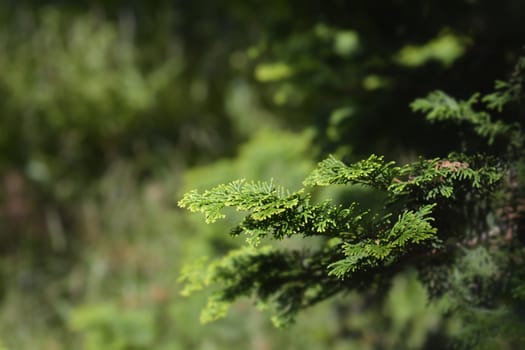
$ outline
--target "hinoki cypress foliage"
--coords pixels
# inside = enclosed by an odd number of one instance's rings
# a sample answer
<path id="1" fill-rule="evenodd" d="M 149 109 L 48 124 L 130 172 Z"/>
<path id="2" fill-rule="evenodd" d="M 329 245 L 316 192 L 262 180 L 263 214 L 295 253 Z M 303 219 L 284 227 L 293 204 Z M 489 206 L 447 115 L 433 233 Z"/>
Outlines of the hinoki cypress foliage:
<path id="1" fill-rule="evenodd" d="M 458 100 L 438 90 L 414 101 L 411 106 L 413 111 L 423 113 L 430 123 L 454 123 L 471 134 L 475 142 L 465 142 L 464 148 L 442 158 L 422 159 L 401 166 L 376 154 L 353 164 L 346 164 L 331 156 L 319 163 L 317 167 L 304 181 L 301 190 L 291 192 L 271 182 L 234 181 L 203 192 L 193 191 L 186 193 L 178 205 L 191 211 L 203 213 L 207 223 L 212 223 L 224 217 L 224 209 L 231 208 L 246 212 L 246 216 L 232 231 L 232 235 L 246 235 L 246 246 L 208 264 L 190 264 L 182 273 L 181 280 L 186 283 L 185 295 L 209 286 L 214 291 L 202 316 L 203 321 L 210 321 L 225 315 L 231 302 L 242 296 L 254 296 L 260 305 L 272 308 L 276 325 L 285 325 L 292 321 L 299 311 L 339 293 L 364 290 L 381 296 L 394 275 L 409 268 L 416 269 L 420 280 L 434 300 L 446 300 L 443 315 L 452 314 L 465 320 L 464 332 L 474 341 L 481 341 L 483 334 L 504 334 L 517 341 L 523 341 L 518 331 L 523 324 L 519 311 L 525 298 L 524 249 L 520 229 L 521 214 L 525 211 L 521 178 L 523 159 L 523 133 L 518 119 L 525 67 L 525 59 L 521 59 L 509 82 L 497 82 L 494 93 L 483 95 L 476 93 L 466 100 Z M 344 205 L 330 201 L 316 202 L 311 198 L 315 187 L 334 186 L 364 186 L 384 194 L 384 202 L 379 210 L 365 207 L 356 202 Z M 262 238 L 279 240 L 295 236 L 320 238 L 317 248 L 292 250 L 261 244 Z"/>

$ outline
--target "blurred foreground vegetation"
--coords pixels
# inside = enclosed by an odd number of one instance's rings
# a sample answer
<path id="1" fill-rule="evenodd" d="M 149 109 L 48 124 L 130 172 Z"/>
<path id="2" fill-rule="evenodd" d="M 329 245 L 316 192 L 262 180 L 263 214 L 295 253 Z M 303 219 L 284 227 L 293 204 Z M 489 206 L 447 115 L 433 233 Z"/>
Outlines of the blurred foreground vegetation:
<path id="1" fill-rule="evenodd" d="M 329 152 L 351 162 L 375 151 L 399 162 L 413 160 L 419 155 L 434 157 L 476 142 L 472 134 L 461 126 L 430 126 L 409 111 L 409 102 L 438 88 L 465 99 L 474 91 L 491 92 L 494 80 L 508 77 L 523 51 L 525 28 L 521 23 L 525 4 L 518 0 L 495 2 L 478 0 L 371 3 L 341 1 L 319 4 L 279 0 L 265 1 L 17 1 L 0 3 L 0 338 L 6 349 L 87 349 L 394 349 L 445 348 L 440 341 L 463 330 L 459 324 L 443 319 L 428 303 L 428 295 L 411 270 L 395 277 L 382 302 L 371 301 L 366 294 L 352 293 L 309 309 L 288 329 L 278 330 L 247 299 L 236 304 L 227 319 L 201 326 L 198 316 L 207 296 L 184 298 L 177 280 L 184 263 L 222 255 L 243 242 L 227 234 L 241 216 L 234 212 L 218 225 L 209 226 L 178 208 L 176 203 L 187 190 L 207 188 L 236 179 L 269 180 L 296 190 L 315 164 Z M 329 189 L 315 193 L 316 198 L 333 198 L 342 202 L 357 198 L 372 206 L 381 200 L 373 192 Z M 294 246 L 306 243 L 291 240 L 281 244 Z M 496 344 L 491 348 L 512 348 L 512 344 Z M 486 145 L 475 144 L 482 153 Z"/>

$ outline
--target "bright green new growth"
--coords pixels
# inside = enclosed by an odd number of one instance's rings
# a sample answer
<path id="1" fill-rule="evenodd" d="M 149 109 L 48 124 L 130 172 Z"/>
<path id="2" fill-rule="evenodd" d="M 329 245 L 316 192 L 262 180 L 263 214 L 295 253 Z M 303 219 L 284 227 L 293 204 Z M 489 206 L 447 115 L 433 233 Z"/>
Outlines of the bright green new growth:
<path id="1" fill-rule="evenodd" d="M 299 311 L 339 293 L 364 290 L 381 295 L 394 275 L 409 268 L 417 268 L 431 295 L 443 295 L 447 285 L 470 279 L 453 273 L 443 281 L 435 280 L 433 270 L 440 267 L 448 271 L 455 263 L 468 260 L 470 250 L 478 253 L 491 226 L 488 219 L 493 213 L 494 195 L 505 190 L 504 175 L 514 168 L 516 159 L 476 154 L 452 153 L 447 158 L 422 159 L 400 166 L 377 155 L 348 165 L 331 156 L 319 163 L 317 167 L 304 181 L 301 190 L 292 192 L 271 183 L 240 180 L 218 186 L 202 193 L 195 191 L 188 192 L 179 203 L 181 207 L 204 214 L 206 222 L 211 223 L 225 217 L 224 208 L 231 208 L 245 212 L 246 216 L 232 231 L 232 235 L 247 235 L 248 246 L 232 252 L 207 267 L 186 268 L 179 279 L 186 283 L 185 293 L 189 293 L 211 286 L 214 291 L 202 316 L 202 321 L 210 321 L 225 315 L 231 302 L 242 296 L 252 296 L 264 307 L 270 306 L 275 314 L 273 320 L 278 325 L 287 325 Z M 522 136 L 518 125 L 493 120 L 487 111 L 475 111 L 473 107 L 483 101 L 489 109 L 498 109 L 517 98 L 515 88 L 498 84 L 496 93 L 481 98 L 477 93 L 466 101 L 458 101 L 442 92 L 434 92 L 412 104 L 413 110 L 424 112 L 429 121 L 450 121 L 470 125 L 476 134 L 492 145 L 497 138 L 507 140 L 508 149 L 519 156 Z M 364 186 L 384 194 L 385 200 L 381 210 L 364 208 L 358 203 L 314 202 L 315 187 L 333 185 Z M 258 246 L 262 238 L 279 240 L 294 236 L 317 237 L 315 249 L 284 249 L 271 246 Z M 468 297 L 473 308 L 479 306 L 469 289 L 451 288 L 450 300 Z M 519 278 L 507 283 L 518 295 L 524 285 Z M 495 278 L 498 268 L 487 275 L 477 276 L 482 279 Z M 505 243 L 501 235 L 496 234 L 494 240 Z M 482 251 L 491 256 L 488 249 Z"/>
<path id="2" fill-rule="evenodd" d="M 244 180 L 238 180 L 226 185 L 220 185 L 212 190 L 208 191 L 201 195 L 196 191 L 192 191 L 186 194 L 179 204 L 182 207 L 186 207 L 191 211 L 204 213 L 207 223 L 212 223 L 226 216 L 220 210 L 226 207 L 234 207 L 240 211 L 251 211 L 253 220 L 262 220 L 282 212 L 297 205 L 298 203 L 298 193 L 292 195 L 281 187 L 275 187 L 273 183 L 257 182 L 247 182 Z"/>
<path id="3" fill-rule="evenodd" d="M 410 246 L 410 244 L 416 245 L 426 240 L 435 239 L 437 230 L 429 223 L 433 220 L 430 216 L 434 205 L 428 205 L 421 207 L 417 212 L 409 211 L 404 211 L 390 229 L 375 238 L 369 238 L 354 244 L 345 242 L 342 246 L 345 258 L 329 265 L 330 270 L 329 274 L 334 275 L 341 279 L 353 272 L 370 267 L 380 266 L 380 264 L 390 258 L 403 254 L 402 250 Z"/>
<path id="4" fill-rule="evenodd" d="M 330 157 L 319 164 L 319 166 L 304 182 L 304 186 L 327 186 L 333 184 L 360 184 L 373 186 L 379 188 L 386 188 L 399 168 L 393 167 L 394 162 L 385 163 L 382 156 L 371 155 L 368 159 L 361 161 L 349 166 L 347 166 L 337 159 Z"/>

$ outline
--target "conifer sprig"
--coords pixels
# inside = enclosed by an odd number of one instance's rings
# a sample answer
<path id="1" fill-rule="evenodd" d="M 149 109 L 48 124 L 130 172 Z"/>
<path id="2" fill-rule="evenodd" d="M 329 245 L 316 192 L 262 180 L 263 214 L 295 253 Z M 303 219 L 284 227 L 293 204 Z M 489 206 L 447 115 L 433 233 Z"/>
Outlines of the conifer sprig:
<path id="1" fill-rule="evenodd" d="M 368 159 L 362 160 L 349 166 L 331 156 L 321 162 L 317 168 L 307 177 L 303 183 L 306 186 L 327 186 L 335 184 L 359 184 L 368 185 L 380 189 L 386 188 L 400 169 L 394 166 L 395 162 L 385 162 L 382 156 L 371 155 Z"/>
<path id="2" fill-rule="evenodd" d="M 501 120 L 493 121 L 491 115 L 485 111 L 476 111 L 473 107 L 481 102 L 485 102 L 488 108 L 499 110 L 507 103 L 517 98 L 519 92 L 521 92 L 521 85 L 498 82 L 496 85 L 497 92 L 482 97 L 478 92 L 474 94 L 467 100 L 456 100 L 444 92 L 439 90 L 432 92 L 424 98 L 419 98 L 412 102 L 411 107 L 413 111 L 425 113 L 427 121 L 434 122 L 451 121 L 457 123 L 466 123 L 471 125 L 475 133 L 487 140 L 489 145 L 493 144 L 497 138 L 504 138 L 508 139 L 509 146 L 520 147 L 523 143 L 523 138 L 520 127 L 518 123 L 507 123 Z"/>
<path id="3" fill-rule="evenodd" d="M 262 220 L 282 212 L 299 204 L 301 192 L 291 193 L 279 186 L 275 186 L 272 182 L 248 182 L 243 179 L 232 182 L 228 184 L 221 184 L 211 190 L 207 190 L 202 194 L 195 190 L 186 193 L 182 199 L 178 203 L 180 207 L 185 208 L 193 212 L 200 212 L 204 214 L 207 223 L 212 223 L 225 217 L 222 211 L 225 207 L 231 207 L 235 208 L 239 211 L 249 211 L 251 216 L 255 220 Z"/>

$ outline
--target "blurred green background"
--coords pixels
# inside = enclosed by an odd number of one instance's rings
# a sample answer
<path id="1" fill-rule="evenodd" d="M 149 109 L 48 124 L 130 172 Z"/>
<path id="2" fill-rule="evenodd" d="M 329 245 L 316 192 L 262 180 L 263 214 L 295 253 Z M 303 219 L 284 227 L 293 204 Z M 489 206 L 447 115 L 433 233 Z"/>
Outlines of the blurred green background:
<path id="1" fill-rule="evenodd" d="M 329 152 L 350 162 L 374 151 L 399 161 L 413 160 L 417 155 L 436 156 L 461 147 L 462 139 L 449 138 L 449 127 L 428 125 L 408 111 L 410 101 L 438 88 L 463 98 L 474 91 L 490 91 L 494 80 L 506 77 L 522 51 L 525 28 L 521 22 L 525 4 L 520 0 L 495 2 L 478 0 L 355 2 L 340 0 L 319 3 L 293 0 L 245 1 L 116 1 L 1 1 L 0 10 L 0 338 L 6 349 L 85 350 L 192 349 L 440 349 L 440 336 L 457 331 L 458 325 L 442 321 L 437 311 L 427 306 L 427 294 L 411 272 L 396 277 L 382 306 L 373 306 L 366 295 L 348 295 L 308 310 L 291 329 L 275 330 L 265 314 L 254 309 L 252 300 L 239 302 L 227 319 L 201 326 L 198 316 L 207 296 L 183 298 L 176 280 L 184 263 L 221 255 L 242 242 L 227 235 L 238 218 L 234 213 L 219 225 L 205 225 L 202 220 L 178 209 L 176 202 L 186 190 L 204 188 L 239 178 L 270 180 L 293 190 L 320 159 Z M 333 198 L 343 202 L 351 197 L 375 204 L 373 193 L 333 190 L 315 194 L 319 198 Z"/>

